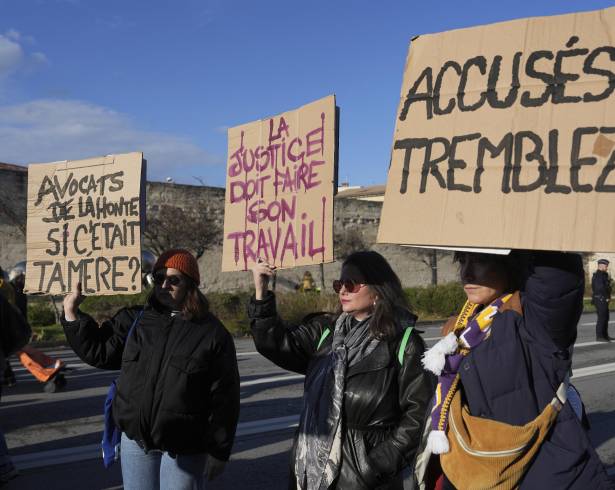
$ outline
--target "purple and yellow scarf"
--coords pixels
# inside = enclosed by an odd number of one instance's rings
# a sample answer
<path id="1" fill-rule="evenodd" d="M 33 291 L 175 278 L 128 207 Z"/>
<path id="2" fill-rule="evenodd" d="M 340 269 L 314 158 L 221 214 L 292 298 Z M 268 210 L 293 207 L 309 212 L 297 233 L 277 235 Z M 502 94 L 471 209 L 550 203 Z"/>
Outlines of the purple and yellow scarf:
<path id="1" fill-rule="evenodd" d="M 446 434 L 450 404 L 459 384 L 459 376 L 458 371 L 463 358 L 475 347 L 490 335 L 492 319 L 503 304 L 511 298 L 511 293 L 497 299 L 479 312 L 481 306 L 467 301 L 461 311 L 456 321 L 454 330 L 441 340 L 425 353 L 423 360 L 424 367 L 438 376 L 438 382 L 434 399 L 434 404 L 431 414 L 431 431 L 428 437 L 427 450 L 434 454 L 441 454 L 449 452 L 449 445 Z"/>

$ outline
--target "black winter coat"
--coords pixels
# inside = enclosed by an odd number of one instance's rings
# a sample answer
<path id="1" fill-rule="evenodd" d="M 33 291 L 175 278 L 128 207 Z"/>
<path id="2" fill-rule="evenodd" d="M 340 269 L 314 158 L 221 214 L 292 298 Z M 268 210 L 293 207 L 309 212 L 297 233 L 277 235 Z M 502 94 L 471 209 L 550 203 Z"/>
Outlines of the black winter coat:
<path id="1" fill-rule="evenodd" d="M 401 469 L 411 462 L 419 442 L 428 403 L 434 390 L 434 378 L 422 368 L 421 358 L 425 348 L 423 341 L 417 332 L 412 332 L 406 346 L 401 366 L 398 361 L 397 356 L 402 334 L 392 342 L 383 342 L 367 357 L 347 370 L 343 413 L 344 435 L 340 473 L 335 488 L 339 490 L 392 489 L 403 489 Z M 288 329 L 277 315 L 274 295 L 270 293 L 263 301 L 252 300 L 248 308 L 252 331 L 257 351 L 282 368 L 303 374 L 308 378 L 317 364 L 330 354 L 333 335 L 328 335 L 317 350 L 323 331 L 328 328 L 333 332 L 336 318 L 330 315 L 320 315 L 312 317 L 294 329 Z M 296 488 L 294 469 L 295 445 L 292 447 L 290 488 Z"/>
<path id="2" fill-rule="evenodd" d="M 197 324 L 172 315 L 151 302 L 144 307 L 123 308 L 110 320 L 98 325 L 89 315 L 79 312 L 77 321 L 69 322 L 63 317 L 62 322 L 69 343 L 79 357 L 88 364 L 101 369 L 121 369 L 112 409 L 115 422 L 128 437 L 136 441 L 146 449 L 159 449 L 175 454 L 209 453 L 221 461 L 229 458 L 239 415 L 239 378 L 234 344 L 230 335 L 217 318 L 209 314 L 205 320 Z M 143 314 L 124 346 L 124 339 L 135 319 L 143 309 Z"/>
<path id="3" fill-rule="evenodd" d="M 611 285 L 609 276 L 606 271 L 597 270 L 592 277 L 592 295 L 601 299 L 611 299 Z"/>

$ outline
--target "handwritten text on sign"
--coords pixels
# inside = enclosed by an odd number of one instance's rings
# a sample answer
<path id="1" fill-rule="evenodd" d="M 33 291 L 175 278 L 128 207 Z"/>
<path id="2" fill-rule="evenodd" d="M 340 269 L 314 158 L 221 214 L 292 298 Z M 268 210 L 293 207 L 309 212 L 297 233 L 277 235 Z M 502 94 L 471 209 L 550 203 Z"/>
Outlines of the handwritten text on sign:
<path id="1" fill-rule="evenodd" d="M 413 40 L 408 54 L 394 136 L 392 154 L 378 238 L 379 242 L 437 246 L 599 251 L 615 250 L 615 228 L 604 229 L 600 223 L 611 222 L 615 196 L 615 62 L 615 8 L 601 11 L 533 18 L 421 36 Z M 399 227 L 399 215 L 405 216 L 405 226 Z"/>
<path id="2" fill-rule="evenodd" d="M 295 111 L 229 130 L 229 158 L 227 172 L 227 194 L 225 216 L 224 270 L 244 270 L 259 258 L 282 267 L 331 261 L 332 194 L 333 190 L 335 131 L 335 113 L 334 98 L 330 97 Z"/>
<path id="3" fill-rule="evenodd" d="M 116 293 L 140 291 L 140 234 L 141 218 L 140 191 L 142 156 L 138 154 L 130 154 L 134 158 L 122 159 L 123 155 L 96 160 L 55 164 L 30 166 L 28 224 L 28 283 L 27 288 L 29 292 L 62 293 L 70 291 L 81 281 L 84 293 Z M 133 164 L 122 166 L 123 160 Z"/>

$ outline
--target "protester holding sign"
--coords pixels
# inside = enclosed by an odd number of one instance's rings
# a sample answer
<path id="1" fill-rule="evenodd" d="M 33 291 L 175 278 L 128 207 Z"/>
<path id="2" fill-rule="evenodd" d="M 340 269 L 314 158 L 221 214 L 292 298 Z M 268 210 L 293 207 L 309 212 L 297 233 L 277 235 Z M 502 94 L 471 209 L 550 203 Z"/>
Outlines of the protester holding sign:
<path id="1" fill-rule="evenodd" d="M 571 350 L 577 335 L 576 327 L 583 308 L 584 274 L 580 255 L 555 252 L 513 252 L 508 256 L 457 252 L 461 276 L 467 300 L 458 317 L 445 324 L 446 336 L 425 354 L 424 365 L 439 376 L 425 447 L 417 459 L 416 477 L 420 488 L 458 489 L 477 488 L 519 488 L 523 489 L 562 488 L 583 490 L 612 488 L 607 475 L 570 403 L 566 403 L 571 365 Z M 437 484 L 431 478 L 440 466 L 444 472 Z"/>
<path id="2" fill-rule="evenodd" d="M 249 305 L 249 316 L 257 350 L 280 367 L 306 375 L 303 411 L 292 454 L 289 489 L 402 489 L 401 469 L 412 459 L 420 439 L 421 427 L 428 402 L 433 391 L 432 378 L 421 366 L 420 359 L 424 350 L 423 340 L 413 328 L 416 318 L 410 311 L 398 277 L 380 254 L 371 251 L 353 253 L 343 264 L 340 280 L 334 281 L 333 288 L 339 295 L 341 310 L 339 315 L 319 314 L 308 316 L 298 328 L 288 329 L 277 314 L 275 295 L 266 288 L 276 269 L 263 261 L 252 268 L 256 292 Z"/>
<path id="3" fill-rule="evenodd" d="M 209 312 L 208 301 L 199 290 L 200 276 L 196 259 L 186 250 L 169 250 L 160 256 L 154 267 L 155 288 L 144 306 L 121 309 L 111 320 L 99 325 L 89 316 L 77 309 L 83 298 L 80 287 L 65 298 L 62 323 L 69 343 L 83 361 L 98 368 L 121 370 L 112 407 L 114 421 L 122 431 L 121 458 L 124 488 L 128 490 L 143 489 L 203 489 L 203 473 L 211 480 L 222 472 L 230 454 L 239 414 L 239 376 L 233 340 L 219 320 Z M 132 334 L 128 335 L 133 324 Z"/>

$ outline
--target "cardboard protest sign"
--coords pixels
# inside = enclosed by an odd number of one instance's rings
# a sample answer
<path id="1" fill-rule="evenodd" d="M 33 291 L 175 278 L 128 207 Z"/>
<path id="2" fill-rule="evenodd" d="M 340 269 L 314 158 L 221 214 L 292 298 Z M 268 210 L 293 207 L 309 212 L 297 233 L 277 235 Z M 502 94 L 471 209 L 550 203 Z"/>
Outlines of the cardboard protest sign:
<path id="1" fill-rule="evenodd" d="M 75 161 L 66 161 L 28 166 L 27 249 L 26 293 L 60 294 L 71 292 L 80 281 L 84 294 L 133 294 L 141 291 L 141 228 L 145 219 L 145 164 L 142 153 L 129 153 Z"/>
<path id="2" fill-rule="evenodd" d="M 228 129 L 228 155 L 222 271 L 247 270 L 259 257 L 268 262 L 282 268 L 333 261 L 333 196 L 335 187 L 336 150 L 337 146 L 335 96 L 328 96 L 293 111 Z"/>
<path id="3" fill-rule="evenodd" d="M 615 198 L 615 7 L 605 10 L 550 17 L 533 18 L 421 36 L 412 41 L 405 68 L 378 242 L 399 244 L 590 251 L 615 251 L 615 228 L 613 224 Z"/>

